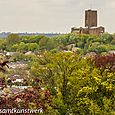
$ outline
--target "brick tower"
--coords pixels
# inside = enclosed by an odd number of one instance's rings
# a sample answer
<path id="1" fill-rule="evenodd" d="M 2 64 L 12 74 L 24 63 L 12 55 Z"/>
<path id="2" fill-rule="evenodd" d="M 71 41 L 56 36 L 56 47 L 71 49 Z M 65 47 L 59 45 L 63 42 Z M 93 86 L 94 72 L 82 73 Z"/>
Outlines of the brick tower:
<path id="1" fill-rule="evenodd" d="M 85 13 L 85 27 L 90 27 L 88 28 L 93 27 L 97 27 L 97 11 L 95 10 L 86 10 Z"/>
<path id="2" fill-rule="evenodd" d="M 97 10 L 93 10 L 89 9 L 87 10 L 85 10 L 85 27 L 83 28 L 84 27 L 77 28 L 75 27 L 71 28 L 71 32 L 73 33 L 82 34 L 89 34 L 100 35 L 100 34 L 105 32 L 105 28 L 101 26 L 99 27 L 97 27 Z"/>

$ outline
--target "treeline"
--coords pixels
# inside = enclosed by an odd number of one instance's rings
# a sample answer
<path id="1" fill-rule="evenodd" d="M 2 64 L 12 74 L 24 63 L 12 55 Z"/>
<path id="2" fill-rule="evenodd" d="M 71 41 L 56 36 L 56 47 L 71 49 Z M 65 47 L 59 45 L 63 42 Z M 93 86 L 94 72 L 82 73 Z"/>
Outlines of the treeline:
<path id="1" fill-rule="evenodd" d="M 92 52 L 100 53 L 104 52 L 108 52 L 110 50 L 115 50 L 115 34 L 112 35 L 108 33 L 105 33 L 101 35 L 97 37 L 98 36 L 90 35 L 84 35 L 68 34 L 59 36 L 51 37 L 41 36 L 43 35 L 37 36 L 20 36 L 17 34 L 13 34 L 9 35 L 6 39 L 0 39 L 0 49 L 11 52 L 20 52 L 22 53 L 30 51 L 36 52 L 34 51 L 40 51 L 44 50 L 51 51 L 55 52 L 64 50 L 68 50 L 67 46 L 71 44 L 73 44 L 78 48 L 85 53 Z"/>

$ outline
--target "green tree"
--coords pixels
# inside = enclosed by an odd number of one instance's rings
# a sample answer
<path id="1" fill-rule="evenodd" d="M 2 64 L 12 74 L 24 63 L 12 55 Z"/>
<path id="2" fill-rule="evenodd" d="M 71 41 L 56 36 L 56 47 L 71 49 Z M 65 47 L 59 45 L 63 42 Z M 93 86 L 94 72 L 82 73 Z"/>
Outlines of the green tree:
<path id="1" fill-rule="evenodd" d="M 39 45 L 40 49 L 42 50 L 47 49 L 46 45 L 48 41 L 49 38 L 44 36 L 41 40 L 40 38 Z"/>
<path id="2" fill-rule="evenodd" d="M 17 34 L 11 34 L 5 39 L 7 40 L 7 44 L 10 45 L 11 45 L 18 42 L 20 39 L 19 35 Z"/>
<path id="3" fill-rule="evenodd" d="M 104 69 L 104 70 L 103 76 L 101 73 L 100 75 L 100 69 L 96 67 L 92 61 L 92 58 L 85 58 L 85 59 L 77 54 L 73 53 L 68 53 L 62 52 L 53 54 L 51 53 L 47 53 L 47 52 L 42 54 L 42 56 L 38 57 L 38 59 L 36 62 L 32 63 L 31 70 L 31 74 L 35 76 L 39 79 L 42 79 L 45 84 L 48 84 L 44 86 L 43 87 L 50 90 L 53 97 L 53 109 L 58 111 L 60 115 L 74 114 L 78 114 L 82 115 L 82 114 L 86 115 L 90 115 L 94 114 L 96 115 L 100 115 L 108 113 L 111 114 L 115 112 L 114 105 L 115 96 L 114 91 L 115 86 L 114 83 L 114 73 L 110 71 L 109 70 L 107 74 L 104 73 L 108 70 Z M 105 59 L 101 59 L 100 62 L 101 60 L 103 65 Z M 106 103 L 105 104 L 105 99 L 109 105 L 108 107 Z M 114 57 L 109 60 L 113 59 L 114 62 Z"/>
<path id="4" fill-rule="evenodd" d="M 99 37 L 101 43 L 107 44 L 111 43 L 112 39 L 113 41 L 113 36 L 112 35 L 108 33 L 103 33 L 105 34 L 101 34 Z"/>
<path id="5" fill-rule="evenodd" d="M 28 47 L 28 51 L 35 51 L 39 49 L 39 45 L 36 43 L 29 43 L 25 45 Z"/>

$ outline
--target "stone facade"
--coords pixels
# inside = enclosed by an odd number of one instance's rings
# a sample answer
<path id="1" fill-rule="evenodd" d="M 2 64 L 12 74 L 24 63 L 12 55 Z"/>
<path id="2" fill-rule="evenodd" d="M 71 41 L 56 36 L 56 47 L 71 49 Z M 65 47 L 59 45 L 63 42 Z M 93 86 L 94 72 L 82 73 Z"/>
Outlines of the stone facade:
<path id="1" fill-rule="evenodd" d="M 72 28 L 71 27 L 71 31 L 72 33 L 83 34 L 89 34 L 100 35 L 100 34 L 105 32 L 105 31 L 104 27 L 100 26 L 101 27 L 89 28 L 85 28 L 79 27 L 81 28 L 74 28 L 76 27 Z"/>
<path id="2" fill-rule="evenodd" d="M 86 10 L 85 13 L 85 27 L 90 27 L 88 28 L 93 27 L 97 27 L 97 11 L 95 10 Z"/>
<path id="3" fill-rule="evenodd" d="M 75 27 L 71 28 L 71 32 L 73 33 L 82 34 L 93 34 L 99 36 L 97 35 L 101 35 L 100 34 L 105 32 L 105 28 L 101 26 L 99 27 L 97 27 L 97 11 L 95 10 L 86 10 L 85 13 L 85 27 L 83 28 L 84 27 L 77 28 Z"/>

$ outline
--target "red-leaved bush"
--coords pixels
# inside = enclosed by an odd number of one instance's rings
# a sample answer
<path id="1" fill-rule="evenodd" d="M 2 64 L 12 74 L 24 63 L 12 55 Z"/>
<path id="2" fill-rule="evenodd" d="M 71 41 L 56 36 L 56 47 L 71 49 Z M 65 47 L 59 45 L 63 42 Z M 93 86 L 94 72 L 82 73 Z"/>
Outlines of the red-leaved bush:
<path id="1" fill-rule="evenodd" d="M 93 59 L 93 61 L 95 65 L 97 68 L 101 68 L 108 69 L 112 71 L 115 71 L 115 54 L 108 54 L 106 55 L 96 55 Z"/>

